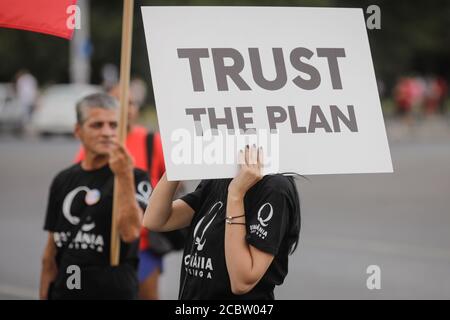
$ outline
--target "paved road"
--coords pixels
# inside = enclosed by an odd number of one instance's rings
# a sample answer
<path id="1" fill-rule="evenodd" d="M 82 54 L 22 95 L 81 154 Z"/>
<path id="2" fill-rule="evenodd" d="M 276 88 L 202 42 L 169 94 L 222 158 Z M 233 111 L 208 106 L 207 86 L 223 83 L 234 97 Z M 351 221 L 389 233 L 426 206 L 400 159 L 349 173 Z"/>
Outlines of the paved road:
<path id="1" fill-rule="evenodd" d="M 381 299 L 414 298 L 435 299 L 450 298 L 450 137 L 445 123 L 438 122 L 428 127 L 415 127 L 411 132 L 400 126 L 388 126 L 395 174 L 336 175 L 332 176 L 311 176 L 311 182 L 299 181 L 299 188 L 301 193 L 303 222 L 300 246 L 291 258 L 289 274 L 282 288 L 276 290 L 276 298 L 291 299 Z M 48 187 L 53 174 L 70 162 L 78 144 L 71 139 L 56 139 L 48 140 L 4 138 L 0 139 L 0 298 L 36 298 L 40 268 L 40 258 L 45 239 L 42 229 Z M 180 254 L 170 254 L 165 261 L 165 268 L 161 283 L 162 298 L 173 299 L 177 296 L 180 260 Z M 366 286 L 366 268 L 370 265 L 378 265 L 381 269 L 381 290 L 368 290 Z"/>

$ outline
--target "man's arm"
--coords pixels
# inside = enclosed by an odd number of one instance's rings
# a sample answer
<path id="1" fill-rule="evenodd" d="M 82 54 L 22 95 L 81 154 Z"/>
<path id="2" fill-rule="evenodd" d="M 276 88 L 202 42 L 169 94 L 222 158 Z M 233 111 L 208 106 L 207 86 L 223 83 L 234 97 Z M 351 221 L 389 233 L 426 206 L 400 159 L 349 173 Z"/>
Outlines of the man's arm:
<path id="1" fill-rule="evenodd" d="M 52 282 L 55 280 L 58 273 L 58 269 L 57 267 L 55 258 L 57 249 L 53 239 L 53 233 L 49 232 L 47 243 L 43 253 L 41 274 L 39 296 L 41 300 L 48 300 L 48 292 L 51 281 Z"/>
<path id="2" fill-rule="evenodd" d="M 132 242 L 139 238 L 143 213 L 142 209 L 139 206 L 135 197 L 135 181 L 133 171 L 129 174 L 123 175 L 116 175 L 118 184 L 115 186 L 118 190 L 117 192 L 118 196 L 117 203 L 118 211 L 117 222 L 118 230 L 122 240 L 125 242 Z"/>
<path id="3" fill-rule="evenodd" d="M 143 213 L 141 208 L 139 206 L 135 197 L 135 182 L 133 170 L 133 166 L 131 158 L 125 149 L 120 144 L 116 144 L 110 154 L 109 165 L 114 174 L 117 181 L 115 185 L 118 196 L 116 206 L 117 204 L 117 224 L 119 233 L 122 240 L 129 243 L 134 241 L 139 238 Z"/>

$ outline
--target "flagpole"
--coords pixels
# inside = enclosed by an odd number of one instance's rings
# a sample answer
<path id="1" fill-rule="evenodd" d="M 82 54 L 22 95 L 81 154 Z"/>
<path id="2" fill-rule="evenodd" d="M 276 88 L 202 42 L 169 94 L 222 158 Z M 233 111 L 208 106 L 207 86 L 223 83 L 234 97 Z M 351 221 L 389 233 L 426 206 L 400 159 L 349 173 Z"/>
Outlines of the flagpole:
<path id="1" fill-rule="evenodd" d="M 133 18 L 134 0 L 124 0 L 123 13 L 121 55 L 120 78 L 120 113 L 118 133 L 120 143 L 124 146 L 127 133 L 128 107 L 129 101 L 130 67 L 131 69 L 131 54 L 132 34 Z M 112 220 L 111 231 L 111 239 L 110 262 L 112 266 L 116 266 L 119 264 L 120 256 L 120 239 L 117 228 L 117 210 L 118 188 L 114 187 L 113 204 Z M 118 182 L 116 177 L 114 183 L 116 187 Z"/>

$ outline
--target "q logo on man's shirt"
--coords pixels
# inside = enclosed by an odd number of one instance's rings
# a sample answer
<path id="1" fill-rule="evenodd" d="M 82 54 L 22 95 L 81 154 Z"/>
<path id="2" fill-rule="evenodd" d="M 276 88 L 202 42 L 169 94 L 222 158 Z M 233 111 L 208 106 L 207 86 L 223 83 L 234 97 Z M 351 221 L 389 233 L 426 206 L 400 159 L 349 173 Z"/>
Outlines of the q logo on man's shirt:
<path id="1" fill-rule="evenodd" d="M 137 191 L 135 196 L 137 201 L 141 203 L 145 206 L 147 206 L 148 202 L 148 201 L 153 190 L 151 184 L 147 181 L 142 181 L 137 185 L 136 190 Z"/>
<path id="2" fill-rule="evenodd" d="M 104 246 L 105 242 L 102 234 L 98 234 L 93 231 L 97 225 L 90 214 L 86 218 L 87 223 L 81 225 L 80 229 L 68 245 L 68 249 L 83 250 L 93 250 L 100 253 L 104 252 Z M 87 206 L 94 206 L 101 200 L 102 196 L 98 189 L 91 189 L 86 186 L 79 186 L 68 193 L 63 200 L 62 209 L 63 215 L 71 225 L 76 225 L 80 224 L 80 217 L 76 216 L 72 214 L 72 205 L 77 195 L 83 191 L 85 194 L 84 201 Z M 57 247 L 61 248 L 65 242 L 67 242 L 70 235 L 71 231 L 53 232 L 54 240 Z"/>
<path id="3" fill-rule="evenodd" d="M 92 190 L 85 186 L 81 186 L 76 188 L 67 194 L 63 202 L 62 210 L 65 218 L 73 225 L 78 225 L 80 221 L 80 218 L 71 214 L 71 209 L 72 203 L 75 197 L 78 193 L 82 191 L 86 192 L 85 200 L 86 204 L 90 206 L 97 204 L 101 197 L 100 191 L 96 189 L 92 189 Z M 80 228 L 84 231 L 87 232 L 91 230 L 95 227 L 95 222 L 89 224 L 85 224 Z"/>

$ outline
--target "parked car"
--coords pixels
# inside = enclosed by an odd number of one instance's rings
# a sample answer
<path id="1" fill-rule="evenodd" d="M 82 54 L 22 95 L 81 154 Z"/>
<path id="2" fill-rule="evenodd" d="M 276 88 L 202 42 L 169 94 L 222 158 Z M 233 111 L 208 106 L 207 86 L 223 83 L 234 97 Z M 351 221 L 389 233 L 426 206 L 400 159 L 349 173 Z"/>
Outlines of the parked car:
<path id="1" fill-rule="evenodd" d="M 33 115 L 31 122 L 30 129 L 35 132 L 41 135 L 64 134 L 72 134 L 76 120 L 75 104 L 83 97 L 90 94 L 102 91 L 101 87 L 92 85 L 78 84 L 57 84 L 59 85 L 54 85 L 45 90 L 38 100 L 37 108 Z"/>

